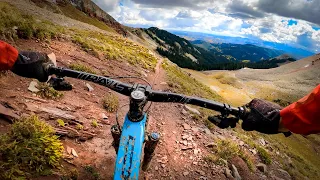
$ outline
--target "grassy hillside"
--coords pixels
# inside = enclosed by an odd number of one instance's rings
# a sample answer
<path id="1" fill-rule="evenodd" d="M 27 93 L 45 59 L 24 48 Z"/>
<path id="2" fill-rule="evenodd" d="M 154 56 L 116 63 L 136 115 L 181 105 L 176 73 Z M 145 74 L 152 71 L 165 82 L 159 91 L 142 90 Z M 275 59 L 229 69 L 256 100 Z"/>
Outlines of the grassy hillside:
<path id="1" fill-rule="evenodd" d="M 286 106 L 302 97 L 311 91 L 319 82 L 320 75 L 318 70 L 320 65 L 320 56 L 316 55 L 311 57 L 278 67 L 273 69 L 263 70 L 246 69 L 235 71 L 212 71 L 205 73 L 197 72 L 188 70 L 196 79 L 204 83 L 218 94 L 225 98 L 232 104 L 237 106 L 245 104 L 242 100 L 246 98 L 248 103 L 253 98 L 260 98 L 276 102 L 282 106 Z M 320 144 L 320 140 L 319 135 L 302 136 L 300 135 L 293 135 L 287 138 L 281 134 L 277 135 L 265 135 L 254 132 L 246 132 L 240 129 L 234 129 L 238 133 L 238 137 L 250 145 L 254 140 L 262 137 L 268 142 L 270 146 L 268 150 L 272 160 L 280 164 L 282 168 L 289 172 L 293 179 L 318 179 L 320 170 L 320 158 L 319 154 Z"/>

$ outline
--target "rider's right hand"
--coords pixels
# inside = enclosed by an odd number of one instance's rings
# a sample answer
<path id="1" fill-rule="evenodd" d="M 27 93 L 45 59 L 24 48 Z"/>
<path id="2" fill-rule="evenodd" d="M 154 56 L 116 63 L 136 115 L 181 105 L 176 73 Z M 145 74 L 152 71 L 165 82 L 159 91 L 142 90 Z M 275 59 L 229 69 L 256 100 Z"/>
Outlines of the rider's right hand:
<path id="1" fill-rule="evenodd" d="M 50 64 L 55 65 L 54 61 L 56 60 L 51 57 L 51 56 L 44 53 L 32 52 L 20 52 L 16 61 L 11 70 L 17 75 L 29 78 L 33 78 L 37 79 L 41 82 L 46 82 L 48 79 L 49 75 L 45 68 Z"/>
<path id="2" fill-rule="evenodd" d="M 262 133 L 269 134 L 276 134 L 281 132 L 279 131 L 280 125 L 280 111 L 282 107 L 274 103 L 259 99 L 253 99 L 251 102 L 246 105 L 246 108 L 249 109 L 245 117 L 242 117 L 243 122 L 242 124 L 242 128 L 247 131 L 251 131 L 255 130 Z"/>

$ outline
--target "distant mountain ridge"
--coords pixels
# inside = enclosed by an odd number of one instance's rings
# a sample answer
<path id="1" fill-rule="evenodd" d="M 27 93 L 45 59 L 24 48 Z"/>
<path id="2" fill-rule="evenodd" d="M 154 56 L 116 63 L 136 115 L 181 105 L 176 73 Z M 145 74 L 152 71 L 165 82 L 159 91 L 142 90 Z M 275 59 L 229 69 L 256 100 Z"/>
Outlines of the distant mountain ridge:
<path id="1" fill-rule="evenodd" d="M 172 30 L 170 32 L 180 36 L 188 39 L 192 41 L 196 40 L 200 40 L 205 41 L 211 43 L 222 43 L 243 44 L 250 44 L 262 47 L 280 50 L 292 56 L 296 59 L 302 59 L 313 55 L 316 53 L 309 51 L 309 50 L 291 46 L 286 44 L 264 41 L 255 37 L 248 38 L 240 37 L 223 36 L 219 35 L 210 34 L 195 32 L 180 31 L 176 31 Z"/>
<path id="2" fill-rule="evenodd" d="M 209 43 L 205 41 L 199 40 L 194 40 L 196 41 L 191 41 L 191 43 L 200 47 L 204 48 L 209 51 L 213 53 L 219 53 L 227 55 L 234 57 L 236 61 L 250 60 L 250 62 L 256 62 L 276 57 L 282 54 L 284 54 L 284 52 L 279 50 L 262 47 L 250 44 L 243 44 L 221 43 Z"/>

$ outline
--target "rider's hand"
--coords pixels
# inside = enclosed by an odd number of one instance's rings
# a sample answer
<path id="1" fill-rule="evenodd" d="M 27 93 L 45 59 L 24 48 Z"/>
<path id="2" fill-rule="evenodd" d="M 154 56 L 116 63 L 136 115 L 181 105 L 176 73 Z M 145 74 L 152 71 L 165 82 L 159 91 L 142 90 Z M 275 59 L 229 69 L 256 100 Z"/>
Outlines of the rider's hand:
<path id="1" fill-rule="evenodd" d="M 20 52 L 18 58 L 13 67 L 11 71 L 18 75 L 29 78 L 33 78 L 37 79 L 41 82 L 45 82 L 48 80 L 49 76 L 45 69 L 49 64 L 55 65 L 55 58 L 54 54 L 52 54 L 48 55 L 44 53 L 32 52 Z"/>
<path id="2" fill-rule="evenodd" d="M 250 110 L 247 115 L 246 117 L 242 118 L 243 119 L 242 128 L 247 131 L 251 131 L 255 130 L 262 133 L 269 134 L 276 134 L 280 132 L 279 130 L 280 126 L 279 127 L 280 121 L 280 111 L 282 107 L 278 105 L 264 100 L 258 99 L 253 99 L 250 103 L 245 106 Z"/>

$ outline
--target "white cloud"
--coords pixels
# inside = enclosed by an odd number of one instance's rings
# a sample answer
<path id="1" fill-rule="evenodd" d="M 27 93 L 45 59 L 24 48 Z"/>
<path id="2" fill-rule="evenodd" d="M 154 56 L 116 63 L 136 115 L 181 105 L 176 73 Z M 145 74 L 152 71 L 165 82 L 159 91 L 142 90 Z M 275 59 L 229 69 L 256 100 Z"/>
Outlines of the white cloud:
<path id="1" fill-rule="evenodd" d="M 100 7 L 107 12 L 109 12 L 113 10 L 118 5 L 120 0 L 91 0 L 95 3 Z"/>
<path id="2" fill-rule="evenodd" d="M 282 6 L 289 2 L 286 0 L 281 3 L 277 1 L 273 0 L 274 4 L 270 4 L 263 0 L 228 0 L 224 1 L 202 0 L 180 0 L 176 1 L 172 0 L 157 1 L 153 0 L 121 0 L 122 6 L 114 4 L 119 4 L 119 0 L 105 0 L 101 1 L 99 0 L 100 4 L 104 4 L 103 8 L 108 10 L 111 15 L 121 23 L 136 27 L 147 27 L 156 26 L 164 29 L 189 31 L 209 33 L 230 36 L 234 36 L 249 37 L 254 36 L 266 41 L 282 43 L 300 43 L 301 46 L 320 50 L 320 30 L 316 30 L 312 27 L 316 25 L 298 18 L 303 17 L 302 19 L 308 19 L 306 15 L 301 14 L 296 18 L 297 24 L 288 25 L 288 21 L 292 19 L 289 14 L 288 17 L 280 16 L 278 12 L 273 12 L 269 7 L 261 7 L 263 4 L 272 6 L 273 7 L 277 5 Z M 298 11 L 293 7 L 305 9 L 301 5 L 303 0 L 299 0 L 295 7 L 293 0 L 290 9 L 284 9 L 290 12 Z M 98 2 L 98 0 L 93 1 Z"/>

